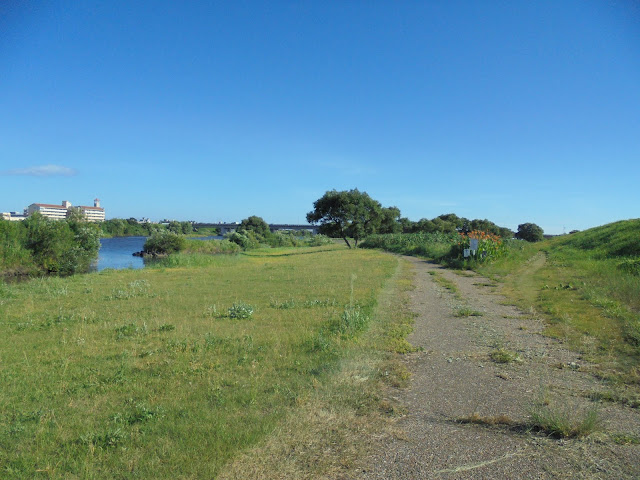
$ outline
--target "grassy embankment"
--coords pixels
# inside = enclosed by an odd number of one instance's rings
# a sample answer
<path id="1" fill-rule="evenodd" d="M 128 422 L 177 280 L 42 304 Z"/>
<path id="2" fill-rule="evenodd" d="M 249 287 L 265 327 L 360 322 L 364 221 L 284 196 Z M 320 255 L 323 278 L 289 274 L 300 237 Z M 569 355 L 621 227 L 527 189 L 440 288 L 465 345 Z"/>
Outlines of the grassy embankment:
<path id="1" fill-rule="evenodd" d="M 637 392 L 626 392 L 620 400 L 640 407 L 640 338 L 640 220 L 627 220 L 534 244 L 527 244 L 521 249 L 512 251 L 509 255 L 494 262 L 479 267 L 479 271 L 500 280 L 503 285 L 502 291 L 523 310 L 543 315 L 547 322 L 547 334 L 565 340 L 572 348 L 583 353 L 585 358 L 596 365 L 595 373 L 611 381 L 614 387 L 633 386 Z"/>
<path id="2" fill-rule="evenodd" d="M 403 307 L 401 290 L 409 285 L 406 271 L 399 272 L 396 258 L 372 251 L 348 250 L 334 246 L 314 249 L 257 250 L 248 255 L 228 256 L 181 255 L 167 259 L 167 266 L 138 270 L 112 271 L 63 278 L 45 278 L 14 285 L 0 284 L 0 476 L 14 478 L 212 478 L 231 462 L 228 472 L 274 472 L 283 467 L 301 475 L 343 468 L 356 457 L 358 443 L 351 439 L 389 406 L 381 405 L 375 393 L 381 380 L 402 381 L 403 375 L 382 351 L 404 351 L 409 321 Z M 229 312 L 245 312 L 232 306 L 249 305 L 254 313 L 248 318 L 232 318 Z M 326 457 L 321 453 L 329 448 L 334 454 Z M 385 300 L 375 307 L 381 291 Z M 294 444 L 298 455 L 289 455 Z"/>

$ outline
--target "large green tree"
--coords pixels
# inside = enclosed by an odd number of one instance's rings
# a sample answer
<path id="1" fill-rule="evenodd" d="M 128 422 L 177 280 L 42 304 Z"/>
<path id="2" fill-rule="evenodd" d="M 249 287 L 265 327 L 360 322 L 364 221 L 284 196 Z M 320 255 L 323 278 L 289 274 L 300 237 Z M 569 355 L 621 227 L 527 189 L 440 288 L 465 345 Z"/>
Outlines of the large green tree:
<path id="1" fill-rule="evenodd" d="M 544 233 L 542 228 L 537 225 L 533 223 L 527 223 L 518 225 L 518 230 L 514 237 L 531 242 L 535 242 L 540 241 L 544 239 Z"/>
<path id="2" fill-rule="evenodd" d="M 263 239 L 267 238 L 271 234 L 269 226 L 266 221 L 262 218 L 254 215 L 242 220 L 237 230 L 240 232 L 245 231 L 252 232 L 259 238 Z"/>
<path id="3" fill-rule="evenodd" d="M 381 204 L 372 198 L 365 192 L 360 192 L 357 188 L 347 191 L 327 191 L 321 198 L 314 202 L 314 209 L 306 215 L 308 223 L 320 224 L 319 232 L 329 236 L 343 238 L 350 249 L 351 248 L 350 237 L 354 242 L 353 247 L 357 247 L 358 242 L 368 235 L 377 232 L 383 219 L 382 208 Z"/>
<path id="4" fill-rule="evenodd" d="M 403 228 L 402 224 L 400 222 L 401 218 L 401 214 L 400 210 L 396 207 L 390 207 L 386 208 L 381 208 L 381 220 L 379 228 L 377 233 L 384 234 L 398 233 L 402 232 Z"/>

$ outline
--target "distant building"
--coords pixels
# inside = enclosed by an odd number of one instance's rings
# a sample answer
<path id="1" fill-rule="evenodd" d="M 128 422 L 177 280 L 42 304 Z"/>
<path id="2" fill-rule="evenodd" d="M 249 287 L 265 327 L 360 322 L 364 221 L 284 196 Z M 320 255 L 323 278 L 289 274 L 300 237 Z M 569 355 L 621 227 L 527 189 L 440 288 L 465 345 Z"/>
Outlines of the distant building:
<path id="1" fill-rule="evenodd" d="M 0 218 L 4 220 L 13 221 L 21 221 L 27 218 L 27 217 L 24 213 L 16 212 L 4 212 L 0 213 Z"/>
<path id="2" fill-rule="evenodd" d="M 94 201 L 94 206 L 80 206 L 75 208 L 82 212 L 89 222 L 101 222 L 105 220 L 105 213 L 104 208 L 100 207 L 100 200 L 96 198 Z"/>
<path id="3" fill-rule="evenodd" d="M 81 206 L 73 207 L 69 201 L 63 201 L 61 205 L 45 204 L 33 203 L 27 209 L 27 215 L 31 215 L 36 212 L 41 213 L 45 217 L 58 220 L 62 219 L 66 219 L 73 210 L 81 212 L 89 222 L 100 222 L 105 220 L 105 213 L 104 208 L 100 207 L 100 200 L 95 198 L 93 207 L 89 206 Z"/>

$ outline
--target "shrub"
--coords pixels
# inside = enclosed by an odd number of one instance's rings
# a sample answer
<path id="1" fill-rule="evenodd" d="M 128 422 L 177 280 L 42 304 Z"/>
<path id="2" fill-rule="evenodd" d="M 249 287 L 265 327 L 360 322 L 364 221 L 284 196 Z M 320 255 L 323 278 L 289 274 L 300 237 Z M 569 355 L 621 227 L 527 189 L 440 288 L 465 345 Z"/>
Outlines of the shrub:
<path id="1" fill-rule="evenodd" d="M 261 245 L 258 240 L 252 232 L 248 231 L 236 231 L 225 235 L 225 239 L 238 245 L 245 250 L 257 248 Z"/>
<path id="2" fill-rule="evenodd" d="M 296 236 L 294 232 L 276 232 L 268 237 L 268 244 L 272 247 L 296 247 L 302 245 L 303 241 Z"/>
<path id="3" fill-rule="evenodd" d="M 307 240 L 307 245 L 310 246 L 321 246 L 328 245 L 333 243 L 332 239 L 326 236 L 321 234 L 318 234 L 311 237 L 311 238 Z"/>
<path id="4" fill-rule="evenodd" d="M 53 273 L 61 275 L 70 275 L 79 271 L 86 271 L 97 256 L 99 248 L 99 229 L 97 225 L 88 223 L 80 219 L 73 218 L 68 221 L 54 221 L 35 213 L 22 223 L 26 229 L 25 246 L 32 254 L 36 264 L 47 273 Z"/>
<path id="5" fill-rule="evenodd" d="M 186 239 L 186 245 L 185 250 L 189 253 L 216 254 L 231 254 L 238 253 L 241 249 L 239 245 L 228 240 L 208 240 Z"/>
<path id="6" fill-rule="evenodd" d="M 22 222 L 14 222 L 0 219 L 0 271 L 6 272 L 9 271 L 23 271 L 36 270 L 31 252 L 25 246 L 26 231 Z"/>
<path id="7" fill-rule="evenodd" d="M 186 245 L 186 241 L 184 237 L 180 235 L 167 231 L 162 231 L 153 234 L 152 236 L 148 238 L 144 245 L 143 250 L 145 254 L 152 255 L 165 255 L 178 252 L 184 249 Z"/>
<path id="8" fill-rule="evenodd" d="M 625 259 L 618 264 L 618 268 L 628 273 L 633 275 L 640 276 L 640 258 L 634 258 L 630 259 Z"/>

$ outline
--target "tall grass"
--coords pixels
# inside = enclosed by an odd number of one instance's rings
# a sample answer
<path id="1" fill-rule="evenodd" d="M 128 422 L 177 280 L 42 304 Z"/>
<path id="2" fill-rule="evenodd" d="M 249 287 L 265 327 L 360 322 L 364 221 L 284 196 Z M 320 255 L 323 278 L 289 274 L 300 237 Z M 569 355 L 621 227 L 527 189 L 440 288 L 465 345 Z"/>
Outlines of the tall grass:
<path id="1" fill-rule="evenodd" d="M 395 253 L 428 257 L 437 261 L 446 257 L 450 252 L 452 247 L 457 244 L 460 235 L 456 233 L 437 233 L 387 234 L 378 234 L 369 236 L 361 244 L 361 248 L 378 248 Z"/>
<path id="2" fill-rule="evenodd" d="M 185 245 L 185 252 L 191 253 L 208 254 L 231 254 L 241 252 L 241 247 L 237 244 L 224 239 L 222 240 L 200 240 L 187 238 Z"/>
<path id="3" fill-rule="evenodd" d="M 391 234 L 379 234 L 368 236 L 362 244 L 362 248 L 378 248 L 395 253 L 407 255 L 426 257 L 453 268 L 472 269 L 487 261 L 492 261 L 504 255 L 511 250 L 518 250 L 522 248 L 522 240 L 503 240 L 495 235 L 475 231 L 462 235 L 458 233 L 445 233 L 437 232 L 433 233 Z M 464 257 L 464 250 L 469 248 L 470 237 L 480 240 L 478 251 L 468 257 Z"/>

